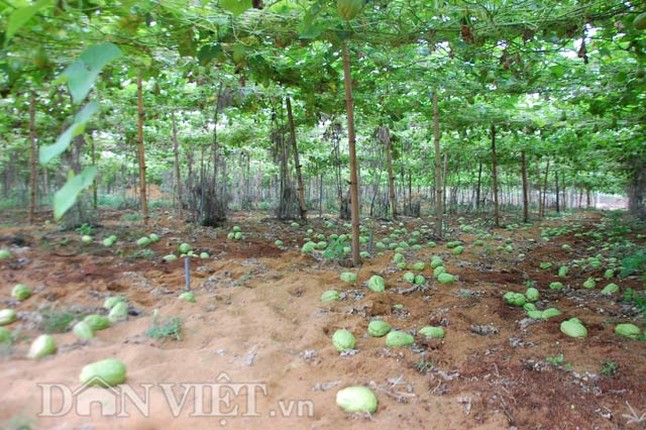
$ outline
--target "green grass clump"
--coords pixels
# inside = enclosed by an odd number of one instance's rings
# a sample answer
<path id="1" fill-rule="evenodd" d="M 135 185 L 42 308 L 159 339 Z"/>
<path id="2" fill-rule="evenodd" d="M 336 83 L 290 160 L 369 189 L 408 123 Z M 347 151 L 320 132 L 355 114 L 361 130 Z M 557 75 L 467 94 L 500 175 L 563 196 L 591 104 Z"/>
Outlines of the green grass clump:
<path id="1" fill-rule="evenodd" d="M 128 214 L 124 214 L 121 218 L 122 221 L 130 221 L 128 222 L 140 221 L 141 219 L 141 214 L 137 213 L 132 213 Z"/>
<path id="2" fill-rule="evenodd" d="M 631 288 L 627 288 L 622 296 L 622 300 L 633 305 L 638 309 L 641 314 L 642 318 L 646 320 L 646 293 L 637 291 Z"/>
<path id="3" fill-rule="evenodd" d="M 631 275 L 636 275 L 641 273 L 642 280 L 646 281 L 646 272 L 644 269 L 646 266 L 646 247 L 638 249 L 632 254 L 625 257 L 621 260 L 622 266 L 622 270 L 620 276 L 624 278 Z"/>
<path id="4" fill-rule="evenodd" d="M 41 319 L 39 325 L 39 329 L 43 332 L 48 334 L 57 333 L 63 333 L 69 330 L 73 322 L 79 315 L 67 310 L 59 310 L 49 307 L 51 308 L 46 308 L 40 311 Z"/>
<path id="5" fill-rule="evenodd" d="M 180 317 L 174 317 L 162 322 L 157 321 L 156 314 L 153 318 L 153 324 L 146 332 L 147 336 L 153 339 L 164 339 L 181 340 L 182 334 L 182 325 Z"/>

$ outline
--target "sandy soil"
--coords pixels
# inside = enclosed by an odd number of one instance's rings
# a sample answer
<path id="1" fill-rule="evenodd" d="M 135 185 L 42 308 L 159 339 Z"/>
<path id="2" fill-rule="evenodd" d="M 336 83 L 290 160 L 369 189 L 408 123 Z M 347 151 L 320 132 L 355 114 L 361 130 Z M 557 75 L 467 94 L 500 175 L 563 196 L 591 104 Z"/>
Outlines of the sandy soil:
<path id="1" fill-rule="evenodd" d="M 349 269 L 318 254 L 304 255 L 299 252 L 308 228 L 323 234 L 348 232 L 341 221 L 327 227 L 316 217 L 300 229 L 268 218 L 263 214 L 237 213 L 220 229 L 195 227 L 164 212 L 157 213 L 148 227 L 123 220 L 123 212 L 106 212 L 94 233 L 95 243 L 82 246 L 78 233 L 43 224 L 36 227 L 15 226 L 20 213 L 6 213 L 0 221 L 0 248 L 10 248 L 15 258 L 0 261 L 0 308 L 14 308 L 19 320 L 8 326 L 16 340 L 0 352 L 0 427 L 51 429 L 334 429 L 338 428 L 411 429 L 624 429 L 645 428 L 646 414 L 646 350 L 644 342 L 620 337 L 612 332 L 617 322 L 642 323 L 639 312 L 616 296 L 610 298 L 580 286 L 589 276 L 602 277 L 605 269 L 571 269 L 564 291 L 549 290 L 548 283 L 559 280 L 555 270 L 540 270 L 539 262 L 552 261 L 555 268 L 593 253 L 589 238 L 566 233 L 546 243 L 539 234 L 542 228 L 577 224 L 584 233 L 601 220 L 600 214 L 587 213 L 541 223 L 527 229 L 493 230 L 484 247 L 474 246 L 476 235 L 459 230 L 455 219 L 448 240 L 463 240 L 466 250 L 461 256 L 454 256 L 442 241 L 437 247 L 406 251 L 407 262 L 430 261 L 431 255 L 442 255 L 447 270 L 459 278 L 453 285 L 438 285 L 429 266 L 423 272 L 429 282 L 412 292 L 392 260 L 393 250 L 367 260 L 357 271 L 356 285 L 342 283 L 338 274 Z M 123 295 L 129 303 L 130 318 L 98 333 L 90 342 L 79 342 L 70 331 L 54 334 L 59 349 L 56 354 L 37 361 L 25 359 L 31 340 L 45 329 L 42 313 L 65 312 L 80 316 L 108 312 L 101 307 L 106 296 Z M 425 325 L 442 325 L 447 333 L 443 340 L 427 340 L 418 335 L 412 348 L 386 349 L 384 339 L 367 336 L 367 324 L 375 317 L 412 334 Z M 106 358 L 119 358 L 128 368 L 126 384 L 113 390 L 80 386 L 79 374 L 83 365 Z M 525 292 L 527 280 L 534 280 L 542 295 L 537 308 L 558 307 L 564 314 L 546 321 L 528 320 L 522 308 L 506 306 L 501 298 L 505 291 Z M 334 403 L 337 390 L 350 385 L 369 385 L 377 395 L 380 409 L 371 416 L 346 414 Z M 189 242 L 195 250 L 209 252 L 211 258 L 191 260 L 191 285 L 198 302 L 190 303 L 176 299 L 185 284 L 183 261 L 163 262 L 161 257 L 175 250 L 180 242 Z M 173 317 L 182 318 L 182 339 L 151 339 L 145 331 Z M 339 355 L 329 339 L 338 328 L 348 328 L 357 338 L 356 351 Z M 584 339 L 572 339 L 559 332 L 560 322 L 575 315 L 584 321 L 590 334 Z M 11 289 L 19 282 L 34 288 L 34 296 L 22 302 L 11 300 Z M 374 294 L 364 284 L 375 273 L 386 278 L 387 291 Z M 155 232 L 162 238 L 143 252 L 135 244 L 136 238 Z M 339 302 L 320 303 L 322 292 L 336 288 L 343 295 Z M 612 279 L 623 288 L 645 289 L 639 278 Z M 232 225 L 239 225 L 246 237 L 243 241 L 226 240 Z M 426 220 L 403 219 L 407 231 L 419 230 Z M 113 248 L 104 248 L 100 241 L 113 233 L 120 239 Z M 377 240 L 398 225 L 377 224 Z M 615 374 L 601 374 L 602 361 L 616 364 Z M 514 252 L 496 250 L 510 237 Z M 95 401 L 86 417 L 83 401 Z M 286 249 L 276 248 L 274 240 L 283 239 Z M 572 250 L 562 250 L 561 243 L 571 244 Z M 563 360 L 545 360 L 563 354 Z"/>

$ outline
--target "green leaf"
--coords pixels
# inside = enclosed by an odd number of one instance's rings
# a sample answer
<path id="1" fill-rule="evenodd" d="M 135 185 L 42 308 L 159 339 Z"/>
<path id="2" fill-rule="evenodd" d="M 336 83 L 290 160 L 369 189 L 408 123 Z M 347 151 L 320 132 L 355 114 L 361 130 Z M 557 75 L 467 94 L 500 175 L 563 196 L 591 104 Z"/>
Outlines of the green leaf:
<path id="1" fill-rule="evenodd" d="M 73 138 L 83 133 L 87 122 L 94 113 L 98 111 L 99 107 L 98 102 L 94 101 L 87 104 L 82 110 L 78 112 L 74 119 L 74 123 L 58 137 L 57 141 L 52 145 L 40 147 L 39 160 L 41 164 L 45 164 L 66 150 Z"/>
<path id="2" fill-rule="evenodd" d="M 64 70 L 61 76 L 67 83 L 75 103 L 81 101 L 86 97 L 103 67 L 114 59 L 122 55 L 121 51 L 117 46 L 112 43 L 107 42 L 92 46 L 86 50 L 80 55 L 79 59 Z"/>
<path id="3" fill-rule="evenodd" d="M 45 164 L 52 160 L 52 159 L 66 150 L 69 144 L 74 136 L 74 127 L 71 127 L 61 134 L 53 145 L 44 146 L 40 148 L 39 156 L 39 160 L 41 164 Z"/>
<path id="4" fill-rule="evenodd" d="M 220 6 L 224 9 L 232 13 L 236 16 L 241 14 L 252 7 L 252 0 L 220 0 Z"/>
<path id="5" fill-rule="evenodd" d="M 182 56 L 195 56 L 196 52 L 196 44 L 194 38 L 194 33 L 192 29 L 187 30 L 178 35 L 177 39 L 178 41 L 178 53 Z"/>
<path id="6" fill-rule="evenodd" d="M 9 19 L 5 36 L 5 47 L 9 41 L 21 27 L 25 24 L 42 8 L 52 3 L 52 0 L 41 0 L 33 5 L 16 9 L 14 10 Z"/>
<path id="7" fill-rule="evenodd" d="M 80 192 L 89 187 L 94 181 L 97 172 L 95 166 L 88 166 L 78 175 L 71 177 L 62 188 L 55 193 L 54 200 L 54 216 L 56 220 L 59 220 L 74 204 Z"/>
<path id="8" fill-rule="evenodd" d="M 76 115 L 74 121 L 76 123 L 85 123 L 99 110 L 99 105 L 97 101 L 92 101 L 83 107 Z"/>
<path id="9" fill-rule="evenodd" d="M 317 23 L 318 13 L 313 13 L 310 11 L 308 11 L 303 18 L 302 24 L 298 27 L 299 33 L 299 37 L 303 39 L 314 39 L 318 37 L 321 33 L 327 29 L 327 25 L 324 23 Z"/>
<path id="10" fill-rule="evenodd" d="M 211 60 L 217 58 L 221 54 L 222 50 L 220 44 L 214 44 L 210 45 L 206 45 L 201 48 L 198 53 L 198 60 L 202 66 L 206 65 Z"/>
<path id="11" fill-rule="evenodd" d="M 80 55 L 80 59 L 86 63 L 91 69 L 100 71 L 103 67 L 116 58 L 122 55 L 121 51 L 114 43 L 106 42 L 92 46 L 87 49 Z"/>
<path id="12" fill-rule="evenodd" d="M 566 71 L 565 67 L 559 64 L 557 64 L 550 67 L 550 71 L 551 71 L 555 78 L 559 79 L 563 77 Z"/>

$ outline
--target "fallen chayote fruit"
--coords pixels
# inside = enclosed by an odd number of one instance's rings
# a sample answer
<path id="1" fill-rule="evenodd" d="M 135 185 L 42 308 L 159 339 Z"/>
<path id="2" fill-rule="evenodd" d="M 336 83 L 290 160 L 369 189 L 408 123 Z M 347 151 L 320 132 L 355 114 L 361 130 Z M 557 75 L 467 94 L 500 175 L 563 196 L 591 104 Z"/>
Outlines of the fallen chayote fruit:
<path id="1" fill-rule="evenodd" d="M 124 298 L 120 296 L 111 296 L 107 298 L 106 298 L 103 305 L 104 308 L 109 310 L 113 308 L 117 303 L 125 301 L 124 300 Z"/>
<path id="2" fill-rule="evenodd" d="M 352 284 L 357 282 L 357 276 L 355 273 L 349 272 L 342 272 L 340 275 L 340 279 L 344 282 Z"/>
<path id="3" fill-rule="evenodd" d="M 321 294 L 320 301 L 324 303 L 327 302 L 336 301 L 340 300 L 340 294 L 335 290 L 328 290 Z"/>
<path id="4" fill-rule="evenodd" d="M 143 237 L 139 239 L 138 239 L 136 243 L 137 245 L 141 247 L 145 247 L 151 244 L 152 243 L 150 239 L 147 237 Z"/>
<path id="5" fill-rule="evenodd" d="M 385 289 L 385 283 L 384 278 L 378 275 L 373 275 L 369 280 L 368 284 L 368 288 L 372 291 L 377 292 L 383 292 Z"/>
<path id="6" fill-rule="evenodd" d="M 39 359 L 44 357 L 55 353 L 57 348 L 54 337 L 48 334 L 43 334 L 36 338 L 31 345 L 27 357 L 31 359 Z"/>
<path id="7" fill-rule="evenodd" d="M 443 260 L 438 256 L 433 256 L 431 259 L 431 264 L 430 262 L 431 268 L 433 268 L 434 269 L 440 266 L 443 266 Z"/>
<path id="8" fill-rule="evenodd" d="M 310 254 L 314 251 L 316 250 L 316 244 L 312 242 L 307 242 L 302 246 L 301 251 L 302 253 L 306 254 Z"/>
<path id="9" fill-rule="evenodd" d="M 338 391 L 336 397 L 336 404 L 347 413 L 373 413 L 377 411 L 378 405 L 378 401 L 376 395 L 369 388 L 362 386 L 351 386 Z"/>
<path id="10" fill-rule="evenodd" d="M 80 380 L 83 385 L 92 386 L 107 387 L 117 385 L 126 381 L 126 367 L 124 363 L 117 359 L 107 359 L 89 364 L 83 367 L 80 376 Z"/>
<path id="11" fill-rule="evenodd" d="M 528 317 L 534 319 L 545 319 L 542 311 L 536 310 L 528 310 L 527 313 Z"/>
<path id="12" fill-rule="evenodd" d="M 349 330 L 345 329 L 336 330 L 332 337 L 332 342 L 337 351 L 342 352 L 349 350 L 354 348 L 356 344 L 356 340 L 353 334 Z"/>
<path id="13" fill-rule="evenodd" d="M 165 262 L 175 261 L 179 258 L 174 254 L 168 254 L 162 258 Z"/>
<path id="14" fill-rule="evenodd" d="M 539 290 L 533 287 L 529 287 L 526 291 L 525 295 L 528 301 L 531 302 L 535 302 L 539 300 L 540 299 L 540 295 Z"/>
<path id="15" fill-rule="evenodd" d="M 525 303 L 523 306 L 523 308 L 524 310 L 529 312 L 530 311 L 537 311 L 537 310 L 536 306 L 532 303 Z"/>
<path id="16" fill-rule="evenodd" d="M 557 281 L 558 282 L 552 282 L 549 284 L 549 288 L 555 290 L 562 290 L 564 287 L 562 283 Z"/>
<path id="17" fill-rule="evenodd" d="M 127 319 L 128 315 L 128 304 L 122 301 L 119 301 L 112 307 L 108 315 L 108 318 L 112 324 L 113 323 L 123 320 Z"/>
<path id="18" fill-rule="evenodd" d="M 93 314 L 85 317 L 83 321 L 87 323 L 93 331 L 97 331 L 101 330 L 106 329 L 110 326 L 110 321 L 107 317 L 100 315 Z"/>
<path id="19" fill-rule="evenodd" d="M 196 301 L 196 299 L 194 293 L 191 291 L 184 291 L 186 292 L 182 292 L 178 297 L 179 300 L 188 301 L 186 302 L 195 303 Z"/>
<path id="20" fill-rule="evenodd" d="M 576 318 L 572 318 L 572 319 L 561 322 L 560 328 L 561 332 L 571 337 L 578 338 L 582 337 L 586 337 L 588 332 L 585 326 Z"/>
<path id="21" fill-rule="evenodd" d="M 452 249 L 452 251 L 451 251 L 453 255 L 459 255 L 463 253 L 465 248 L 461 245 L 459 245 Z"/>
<path id="22" fill-rule="evenodd" d="M 83 321 L 78 321 L 74 326 L 72 330 L 74 335 L 79 339 L 85 341 L 94 338 L 94 333 L 89 324 Z"/>
<path id="23" fill-rule="evenodd" d="M 445 330 L 441 327 L 431 326 L 425 326 L 418 331 L 418 333 L 428 338 L 444 338 L 445 334 Z"/>
<path id="24" fill-rule="evenodd" d="M 16 284 L 12 290 L 12 297 L 17 300 L 19 301 L 23 301 L 27 299 L 31 296 L 32 292 L 30 288 L 23 284 Z"/>
<path id="25" fill-rule="evenodd" d="M 561 311 L 555 308 L 549 308 L 542 311 L 542 318 L 544 319 L 548 319 L 557 316 L 561 315 Z"/>
<path id="26" fill-rule="evenodd" d="M 413 266 L 413 270 L 418 271 L 423 271 L 425 268 L 425 263 L 423 262 L 415 262 Z"/>
<path id="27" fill-rule="evenodd" d="M 391 329 L 390 325 L 384 321 L 380 320 L 374 320 L 369 323 L 368 328 L 368 332 L 370 336 L 376 337 L 380 337 L 386 335 Z"/>
<path id="28" fill-rule="evenodd" d="M 17 317 L 15 310 L 11 309 L 2 309 L 4 310 L 0 310 L 0 326 L 7 325 L 12 323 L 16 321 Z"/>
<path id="29" fill-rule="evenodd" d="M 524 294 L 512 292 L 508 292 L 504 294 L 503 298 L 507 304 L 514 306 L 521 306 L 525 305 L 526 301 Z"/>
<path id="30" fill-rule="evenodd" d="M 611 283 L 607 285 L 601 290 L 601 294 L 606 295 L 610 295 L 619 292 L 619 287 L 616 283 Z"/>
<path id="31" fill-rule="evenodd" d="M 441 284 L 447 284 L 455 282 L 456 278 L 452 275 L 448 273 L 442 273 L 437 276 L 437 281 Z"/>
<path id="32" fill-rule="evenodd" d="M 411 345 L 414 343 L 414 337 L 408 333 L 401 331 L 390 331 L 386 336 L 386 347 L 403 347 Z"/>
<path id="33" fill-rule="evenodd" d="M 636 339 L 641 334 L 641 330 L 635 325 L 631 323 L 621 323 L 616 326 L 614 332 L 619 335 L 627 337 L 632 339 Z"/>

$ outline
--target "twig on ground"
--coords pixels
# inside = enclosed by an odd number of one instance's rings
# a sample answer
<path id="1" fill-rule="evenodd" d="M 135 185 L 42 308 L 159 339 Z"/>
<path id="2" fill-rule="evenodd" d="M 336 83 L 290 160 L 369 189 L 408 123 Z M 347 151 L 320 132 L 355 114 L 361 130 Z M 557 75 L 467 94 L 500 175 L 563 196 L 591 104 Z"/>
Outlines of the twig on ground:
<path id="1" fill-rule="evenodd" d="M 630 411 L 630 414 L 622 414 L 622 417 L 626 418 L 627 420 L 626 424 L 638 424 L 646 422 L 646 412 L 645 412 L 640 415 L 639 416 L 637 412 L 626 400 L 626 403 Z"/>

